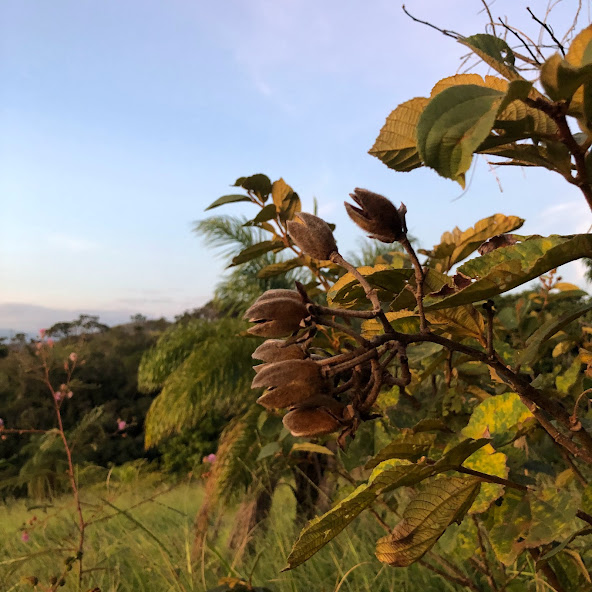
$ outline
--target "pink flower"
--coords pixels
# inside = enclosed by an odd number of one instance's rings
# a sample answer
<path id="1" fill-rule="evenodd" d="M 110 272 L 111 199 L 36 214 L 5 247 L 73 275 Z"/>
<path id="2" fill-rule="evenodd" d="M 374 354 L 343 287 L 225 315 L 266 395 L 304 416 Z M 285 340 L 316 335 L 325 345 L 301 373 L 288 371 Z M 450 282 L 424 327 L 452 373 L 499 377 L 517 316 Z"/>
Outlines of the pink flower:
<path id="1" fill-rule="evenodd" d="M 43 339 L 45 335 L 47 330 L 45 329 L 41 329 L 39 330 L 39 334 L 41 338 L 42 339 Z"/>
<path id="2" fill-rule="evenodd" d="M 73 397 L 73 393 L 72 391 L 68 391 L 66 395 L 68 399 L 71 399 Z"/>
<path id="3" fill-rule="evenodd" d="M 4 421 L 1 417 L 0 420 L 0 432 L 3 429 L 5 424 L 4 425 Z"/>
<path id="4" fill-rule="evenodd" d="M 26 543 L 28 542 L 30 538 L 28 533 L 27 531 L 23 531 L 21 534 L 21 541 Z"/>
<path id="5" fill-rule="evenodd" d="M 69 356 L 70 361 L 74 362 L 75 363 L 77 361 L 78 357 L 76 353 L 75 352 L 71 352 Z"/>
<path id="6" fill-rule="evenodd" d="M 118 431 L 122 431 L 126 429 L 127 425 L 126 421 L 122 420 L 118 418 L 117 421 L 117 423 Z"/>
<path id="7" fill-rule="evenodd" d="M 53 339 L 49 338 L 47 341 L 47 344 L 50 348 L 53 347 L 54 343 Z"/>
<path id="8" fill-rule="evenodd" d="M 214 464 L 216 461 L 216 455 L 212 453 L 204 457 L 203 457 L 202 461 L 205 465 L 205 463 Z"/>

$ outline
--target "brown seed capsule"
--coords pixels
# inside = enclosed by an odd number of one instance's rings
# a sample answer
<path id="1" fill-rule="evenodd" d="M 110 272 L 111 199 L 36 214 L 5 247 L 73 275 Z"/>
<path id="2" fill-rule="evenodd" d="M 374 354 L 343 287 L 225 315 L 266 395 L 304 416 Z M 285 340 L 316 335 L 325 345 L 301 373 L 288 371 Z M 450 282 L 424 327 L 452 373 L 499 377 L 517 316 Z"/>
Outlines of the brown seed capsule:
<path id="1" fill-rule="evenodd" d="M 298 330 L 301 322 L 309 314 L 299 293 L 292 290 L 278 290 L 269 291 L 260 296 L 246 312 L 244 318 L 257 325 L 247 330 L 251 334 L 264 337 L 285 337 Z"/>
<path id="2" fill-rule="evenodd" d="M 321 407 L 319 408 L 301 408 L 295 409 L 286 414 L 283 419 L 283 424 L 291 433 L 294 437 L 311 437 L 328 434 L 337 431 L 342 427 L 337 416 L 326 408 Z"/>
<path id="3" fill-rule="evenodd" d="M 352 220 L 365 231 L 369 233 L 370 238 L 374 238 L 386 243 L 390 243 L 401 240 L 406 234 L 407 230 L 405 218 L 406 208 L 403 203 L 398 210 L 386 197 L 357 187 L 350 196 L 361 207 L 357 207 L 345 202 L 346 211 Z"/>
<path id="4" fill-rule="evenodd" d="M 267 408 L 285 408 L 300 404 L 312 397 L 322 392 L 325 385 L 320 368 L 316 363 L 310 360 L 287 360 L 264 365 L 252 381 L 252 388 L 268 387 L 264 394 L 256 402 Z"/>
<path id="5" fill-rule="evenodd" d="M 297 344 L 286 344 L 286 341 L 278 339 L 269 339 L 262 344 L 253 352 L 252 357 L 265 362 L 276 362 L 293 359 L 304 359 L 306 355 L 301 346 Z"/>
<path id="6" fill-rule="evenodd" d="M 304 253 L 317 260 L 329 260 L 332 253 L 337 252 L 337 246 L 331 229 L 325 221 L 318 217 L 308 213 L 297 213 L 295 219 L 287 222 L 288 233 L 297 246 L 301 248 Z"/>

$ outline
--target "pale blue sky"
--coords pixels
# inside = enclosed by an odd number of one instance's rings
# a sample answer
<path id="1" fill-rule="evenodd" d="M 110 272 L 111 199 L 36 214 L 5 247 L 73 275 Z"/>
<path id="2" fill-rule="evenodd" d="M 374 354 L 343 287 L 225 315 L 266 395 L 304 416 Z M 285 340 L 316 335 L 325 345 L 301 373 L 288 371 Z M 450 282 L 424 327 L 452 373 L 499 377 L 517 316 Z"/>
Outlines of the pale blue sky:
<path id="1" fill-rule="evenodd" d="M 547 172 L 498 170 L 504 193 L 484 161 L 479 162 L 470 188 L 459 200 L 459 186 L 423 169 L 407 174 L 395 173 L 367 154 L 387 115 L 399 102 L 428 93 L 437 80 L 456 71 L 464 47 L 406 18 L 397 3 L 385 0 L 226 0 L 222 3 L 190 0 L 3 0 L 0 4 L 0 327 L 31 330 L 79 312 L 99 313 L 110 322 L 125 320 L 134 312 L 169 317 L 208 301 L 224 263 L 191 233 L 192 221 L 205 216 L 203 209 L 240 176 L 263 171 L 274 179 L 281 176 L 299 192 L 307 209 L 316 195 L 322 216 L 337 224 L 337 240 L 343 251 L 351 250 L 361 234 L 344 214 L 342 203 L 354 186 L 366 187 L 407 204 L 410 230 L 428 248 L 456 224 L 463 228 L 496 211 L 528 218 L 525 233 L 586 232 L 592 220 L 578 192 Z M 408 0 L 407 7 L 417 15 L 467 35 L 482 31 L 486 19 L 477 0 Z M 497 0 L 491 9 L 535 32 L 524 7 L 529 5 L 544 14 L 546 2 Z M 562 33 L 577 2 L 568 0 L 556 8 L 555 28 Z M 239 206 L 224 213 L 249 213 L 248 207 Z M 566 274 L 573 281 L 579 281 L 576 267 Z M 587 3 L 580 24 L 588 25 Z"/>

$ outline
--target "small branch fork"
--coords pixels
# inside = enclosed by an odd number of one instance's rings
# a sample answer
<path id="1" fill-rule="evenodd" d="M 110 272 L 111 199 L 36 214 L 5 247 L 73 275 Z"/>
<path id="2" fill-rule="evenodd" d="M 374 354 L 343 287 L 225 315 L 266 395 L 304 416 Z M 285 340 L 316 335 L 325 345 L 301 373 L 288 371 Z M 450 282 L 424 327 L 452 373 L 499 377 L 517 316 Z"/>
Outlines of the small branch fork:
<path id="1" fill-rule="evenodd" d="M 573 414 L 569 414 L 560 402 L 552 399 L 531 385 L 527 378 L 505 365 L 495 352 L 493 344 L 493 331 L 494 309 L 491 300 L 484 303 L 487 319 L 487 335 L 485 352 L 433 333 L 428 329 L 423 308 L 423 285 L 425 274 L 410 243 L 406 238 L 400 242 L 409 254 L 416 272 L 417 289 L 415 294 L 420 314 L 420 333 L 414 334 L 400 333 L 390 325 L 376 291 L 362 274 L 337 252 L 333 252 L 331 260 L 351 273 L 359 282 L 373 307 L 372 311 L 346 311 L 309 304 L 311 314 L 322 316 L 321 324 L 340 330 L 355 339 L 361 346 L 354 351 L 321 361 L 326 376 L 333 376 L 367 362 L 371 364 L 371 377 L 364 395 L 356 405 L 358 413 L 368 413 L 375 402 L 384 384 L 395 385 L 403 388 L 411 382 L 411 376 L 406 353 L 407 346 L 414 343 L 429 342 L 441 345 L 448 350 L 449 356 L 456 352 L 466 355 L 473 360 L 485 363 L 516 391 L 542 427 L 556 443 L 575 457 L 592 465 L 592 438 L 577 419 L 577 405 L 586 392 L 582 393 Z M 326 318 L 326 316 L 363 319 L 376 318 L 382 323 L 384 333 L 369 340 L 358 334 L 353 328 Z M 402 375 L 396 378 L 388 373 L 387 366 L 396 356 Z M 382 365 L 379 360 L 388 350 L 392 350 L 386 362 Z M 564 428 L 568 435 L 556 428 L 552 419 Z"/>

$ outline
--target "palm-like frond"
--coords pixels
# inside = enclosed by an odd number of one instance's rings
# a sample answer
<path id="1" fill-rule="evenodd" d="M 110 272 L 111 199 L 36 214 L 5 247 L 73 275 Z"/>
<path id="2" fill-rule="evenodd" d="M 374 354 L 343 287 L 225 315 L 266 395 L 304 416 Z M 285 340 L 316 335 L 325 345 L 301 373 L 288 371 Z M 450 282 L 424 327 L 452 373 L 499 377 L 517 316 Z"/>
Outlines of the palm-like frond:
<path id="1" fill-rule="evenodd" d="M 222 310 L 236 313 L 243 311 L 261 294 L 267 290 L 277 288 L 293 288 L 295 280 L 308 281 L 302 270 L 294 270 L 288 273 L 268 278 L 260 278 L 259 273 L 264 267 L 282 261 L 282 255 L 270 252 L 235 267 L 216 286 L 215 299 Z M 246 219 L 241 217 L 223 216 L 215 216 L 196 222 L 193 230 L 207 239 L 208 245 L 215 247 L 226 247 L 221 253 L 225 258 L 230 259 L 246 248 L 266 239 L 260 230 L 252 227 L 244 226 Z"/>
<path id="2" fill-rule="evenodd" d="M 231 416 L 240 414 L 256 397 L 250 390 L 253 342 L 240 336 L 239 332 L 245 328 L 245 324 L 235 319 L 226 318 L 215 321 L 197 320 L 189 324 L 195 333 L 191 339 L 193 346 L 189 352 L 185 348 L 167 349 L 166 339 L 161 338 L 153 351 L 149 354 L 158 370 L 159 346 L 163 348 L 166 357 L 173 360 L 172 371 L 162 382 L 163 388 L 150 407 L 145 421 L 145 443 L 147 447 L 156 445 L 168 436 L 196 427 L 206 414 L 213 411 Z M 143 365 L 146 374 L 144 384 L 150 383 L 149 362 Z M 176 341 L 175 326 L 171 331 L 172 341 Z M 187 334 L 186 328 L 179 330 Z M 157 377 L 162 381 L 163 373 Z"/>
<path id="3" fill-rule="evenodd" d="M 221 436 L 217 454 L 216 464 L 212 473 L 212 491 L 216 498 L 226 502 L 230 501 L 238 492 L 244 492 L 250 484 L 253 478 L 253 449 L 258 454 L 259 450 L 258 444 L 257 420 L 261 413 L 260 407 L 252 404 L 245 413 L 229 423 Z"/>
<path id="4" fill-rule="evenodd" d="M 226 257 L 230 257 L 236 254 L 242 250 L 262 240 L 261 233 L 253 228 L 244 225 L 247 221 L 245 217 L 226 216 L 214 216 L 194 222 L 194 232 L 202 236 L 207 239 L 208 245 L 215 247 L 226 247 L 226 250 L 221 253 Z"/>

